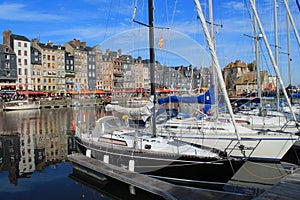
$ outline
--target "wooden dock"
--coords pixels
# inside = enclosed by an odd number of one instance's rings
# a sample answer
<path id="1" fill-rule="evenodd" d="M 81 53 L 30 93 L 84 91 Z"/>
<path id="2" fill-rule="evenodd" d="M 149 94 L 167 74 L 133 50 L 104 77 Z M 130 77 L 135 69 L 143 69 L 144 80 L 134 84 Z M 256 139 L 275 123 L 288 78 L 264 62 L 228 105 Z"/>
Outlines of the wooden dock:
<path id="1" fill-rule="evenodd" d="M 92 106 L 103 105 L 104 102 L 102 100 L 96 99 L 71 99 L 73 100 L 67 99 L 69 100 L 54 100 L 48 101 L 50 100 L 44 100 L 40 101 L 40 109 L 51 109 L 56 108 L 73 107 L 88 107 Z"/>
<path id="2" fill-rule="evenodd" d="M 104 175 L 138 188 L 142 190 L 158 196 L 162 198 L 171 200 L 176 199 L 237 199 L 251 199 L 251 197 L 245 195 L 213 190 L 180 186 L 169 183 L 141 174 L 133 172 L 111 165 L 107 164 L 104 162 L 90 158 L 81 154 L 76 153 L 68 156 L 68 160 L 74 165 L 78 165 L 94 172 L 102 174 Z M 94 173 L 90 173 L 91 177 L 96 175 Z"/>
<path id="3" fill-rule="evenodd" d="M 255 198 L 255 200 L 277 200 L 281 199 L 288 200 L 300 199 L 300 172 L 298 169 L 297 171 L 288 175 L 281 179 L 278 183 L 273 186 L 268 190 L 262 193 L 262 194 Z"/>

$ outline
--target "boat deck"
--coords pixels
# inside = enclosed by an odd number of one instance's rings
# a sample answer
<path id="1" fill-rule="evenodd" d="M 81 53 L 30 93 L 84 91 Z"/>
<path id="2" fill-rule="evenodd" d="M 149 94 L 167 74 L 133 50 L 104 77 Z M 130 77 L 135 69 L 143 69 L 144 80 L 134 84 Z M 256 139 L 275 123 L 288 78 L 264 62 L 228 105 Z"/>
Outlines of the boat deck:
<path id="1" fill-rule="evenodd" d="M 133 172 L 111 165 L 105 163 L 105 162 L 93 159 L 88 157 L 81 154 L 76 153 L 68 156 L 69 161 L 73 164 L 79 165 L 85 168 L 112 178 L 125 183 L 132 186 L 139 188 L 152 194 L 154 194 L 165 199 L 214 199 L 250 199 L 250 197 L 245 195 L 227 192 L 212 190 L 198 188 L 194 188 L 176 185 L 169 183 L 141 174 Z M 94 175 L 92 172 L 90 175 Z"/>

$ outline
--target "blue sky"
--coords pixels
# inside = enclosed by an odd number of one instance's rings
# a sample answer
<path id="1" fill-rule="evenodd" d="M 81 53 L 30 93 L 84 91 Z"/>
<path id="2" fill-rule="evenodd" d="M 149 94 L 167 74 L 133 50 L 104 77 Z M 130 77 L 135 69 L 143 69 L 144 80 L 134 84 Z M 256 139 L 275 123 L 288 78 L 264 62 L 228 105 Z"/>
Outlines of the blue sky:
<path id="1" fill-rule="evenodd" d="M 136 56 L 148 57 L 147 29 L 137 24 L 132 22 L 133 8 L 137 6 L 136 20 L 144 23 L 148 23 L 147 12 L 147 1 L 130 0 L 66 0 L 62 1 L 58 0 L 47 1 L 39 0 L 26 1 L 22 0 L 2 0 L 0 4 L 0 28 L 2 32 L 9 29 L 15 34 L 24 35 L 29 39 L 38 38 L 44 43 L 51 40 L 55 44 L 63 44 L 75 38 L 87 42 L 87 46 L 101 45 L 103 51 L 108 48 L 114 51 L 122 49 L 124 54 L 130 54 Z M 210 56 L 197 14 L 193 0 L 170 0 L 166 1 L 156 0 L 154 4 L 155 26 L 169 29 L 155 29 L 156 59 L 163 64 L 172 65 L 191 64 L 195 66 L 208 66 L 210 62 Z M 222 68 L 227 64 L 238 59 L 247 63 L 252 62 L 255 58 L 253 43 L 253 39 L 243 35 L 253 35 L 250 4 L 248 0 L 229 0 L 225 1 L 219 0 L 213 0 L 214 6 L 214 23 L 223 25 L 223 27 L 215 26 L 216 47 L 219 61 Z M 278 1 L 278 25 L 280 53 L 279 58 L 279 68 L 285 84 L 289 84 L 287 61 L 286 22 L 285 9 L 283 1 Z M 274 53 L 273 0 L 258 0 L 258 11 L 269 42 Z M 300 49 L 291 26 L 291 50 L 292 84 L 300 86 Z M 271 75 L 275 74 L 264 44 L 261 39 L 260 63 L 262 70 L 267 70 Z M 289 0 L 289 6 L 299 33 L 300 31 L 300 12 L 297 7 L 295 0 Z M 201 0 L 202 8 L 208 20 L 208 11 L 206 2 Z M 161 51 L 157 44 L 160 37 L 164 37 L 164 46 Z"/>

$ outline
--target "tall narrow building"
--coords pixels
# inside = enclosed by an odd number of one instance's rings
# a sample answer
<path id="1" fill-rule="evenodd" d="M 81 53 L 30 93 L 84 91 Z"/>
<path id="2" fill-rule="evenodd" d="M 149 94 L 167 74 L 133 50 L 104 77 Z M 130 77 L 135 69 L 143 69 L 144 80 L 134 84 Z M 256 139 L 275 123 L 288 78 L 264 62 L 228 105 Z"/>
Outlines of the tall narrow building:
<path id="1" fill-rule="evenodd" d="M 47 43 L 40 43 L 40 41 L 36 38 L 32 40 L 32 46 L 38 50 L 41 54 L 41 60 L 42 68 L 41 75 L 42 80 L 40 85 L 43 91 L 50 92 L 62 95 L 64 95 L 68 92 L 66 91 L 65 66 L 65 49 L 63 46 L 59 45 L 55 45 L 50 41 Z"/>
<path id="2" fill-rule="evenodd" d="M 31 66 L 31 58 L 30 51 L 31 53 L 30 45 L 30 41 L 27 37 L 20 35 L 12 34 L 11 30 L 7 30 L 3 32 L 3 44 L 6 45 L 10 46 L 15 53 L 16 53 L 17 65 L 17 74 L 18 76 L 16 86 L 17 84 L 17 89 L 26 90 L 33 90 L 31 76 L 32 75 Z"/>
<path id="3" fill-rule="evenodd" d="M 88 89 L 87 64 L 87 57 L 86 42 L 82 42 L 79 40 L 75 39 L 73 40 L 68 42 L 64 44 L 65 50 L 70 53 L 70 55 L 74 56 L 74 68 L 75 76 L 74 81 L 76 90 L 83 90 L 81 91 L 88 90 Z"/>
<path id="4" fill-rule="evenodd" d="M 12 49 L 7 45 L 0 45 L 0 90 L 3 91 L 11 91 L 15 90 L 15 87 L 17 79 L 17 73 L 16 56 Z"/>

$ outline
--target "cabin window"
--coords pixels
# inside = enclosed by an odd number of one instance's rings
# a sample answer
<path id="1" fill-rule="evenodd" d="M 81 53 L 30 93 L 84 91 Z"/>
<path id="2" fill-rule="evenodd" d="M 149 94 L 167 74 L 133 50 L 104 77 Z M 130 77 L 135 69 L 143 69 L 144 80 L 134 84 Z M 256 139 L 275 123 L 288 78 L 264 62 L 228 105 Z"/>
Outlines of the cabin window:
<path id="1" fill-rule="evenodd" d="M 150 149 L 149 150 L 151 149 L 151 145 L 147 144 L 143 147 L 146 149 Z"/>

